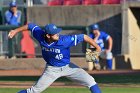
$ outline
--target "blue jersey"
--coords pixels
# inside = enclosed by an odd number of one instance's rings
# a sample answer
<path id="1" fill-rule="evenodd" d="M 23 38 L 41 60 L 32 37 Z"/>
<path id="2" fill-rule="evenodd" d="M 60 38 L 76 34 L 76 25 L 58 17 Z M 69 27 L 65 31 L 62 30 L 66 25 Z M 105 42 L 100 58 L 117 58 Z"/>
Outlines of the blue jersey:
<path id="1" fill-rule="evenodd" d="M 4 23 L 11 25 L 19 26 L 21 23 L 21 11 L 18 10 L 17 13 L 16 17 L 12 12 L 13 11 L 7 10 L 5 13 L 5 20 L 6 22 Z"/>
<path id="2" fill-rule="evenodd" d="M 75 46 L 76 45 L 84 40 L 84 34 L 74 35 L 61 35 L 59 36 L 59 40 L 51 43 L 52 44 L 48 44 L 45 39 L 44 36 L 44 31 L 38 26 L 34 24 L 30 23 L 29 25 L 28 23 L 28 28 L 31 32 L 34 38 L 39 42 L 42 49 L 42 55 L 44 59 L 47 63 L 48 64 L 52 66 L 56 66 L 59 67 L 64 66 L 70 63 L 70 48 L 71 46 Z"/>
<path id="3" fill-rule="evenodd" d="M 104 49 L 104 41 L 108 40 L 110 36 L 106 33 L 101 31 L 100 30 L 100 35 L 97 41 L 95 42 L 101 47 L 99 48 Z M 91 32 L 89 36 L 93 39 L 95 38 L 94 34 L 92 33 Z"/>

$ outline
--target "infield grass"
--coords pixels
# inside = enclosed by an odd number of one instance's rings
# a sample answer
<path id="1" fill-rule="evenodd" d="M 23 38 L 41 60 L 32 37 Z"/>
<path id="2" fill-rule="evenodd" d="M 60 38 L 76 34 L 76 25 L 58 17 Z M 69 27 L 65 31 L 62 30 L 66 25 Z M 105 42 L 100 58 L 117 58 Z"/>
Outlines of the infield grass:
<path id="1" fill-rule="evenodd" d="M 90 93 L 90 91 L 86 88 L 49 88 L 43 92 L 41 93 Z M 118 88 L 104 87 L 105 88 L 101 88 L 102 92 L 103 93 L 140 93 L 140 88 L 127 88 L 123 87 L 125 88 L 121 87 L 123 88 Z M 16 93 L 20 90 L 22 89 L 16 88 L 0 88 L 0 93 Z"/>
<path id="2" fill-rule="evenodd" d="M 122 75 L 93 75 L 94 79 L 95 77 L 96 82 L 106 84 L 111 83 L 115 83 L 119 84 L 124 83 L 139 84 L 140 84 L 140 74 L 125 75 L 121 74 Z M 37 81 L 39 78 L 39 76 L 1 76 L 0 79 L 0 81 L 21 81 L 19 82 L 24 81 L 22 82 L 27 81 Z M 58 79 L 57 78 L 56 83 L 57 81 L 62 82 L 72 82 L 70 80 L 64 77 L 62 77 Z"/>

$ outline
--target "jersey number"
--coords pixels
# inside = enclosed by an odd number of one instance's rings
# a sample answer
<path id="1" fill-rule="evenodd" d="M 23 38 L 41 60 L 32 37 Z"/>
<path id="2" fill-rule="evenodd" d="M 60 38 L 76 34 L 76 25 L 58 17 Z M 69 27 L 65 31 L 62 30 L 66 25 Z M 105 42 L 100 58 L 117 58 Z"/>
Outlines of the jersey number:
<path id="1" fill-rule="evenodd" d="M 55 58 L 59 60 L 63 58 L 63 54 L 57 54 Z"/>

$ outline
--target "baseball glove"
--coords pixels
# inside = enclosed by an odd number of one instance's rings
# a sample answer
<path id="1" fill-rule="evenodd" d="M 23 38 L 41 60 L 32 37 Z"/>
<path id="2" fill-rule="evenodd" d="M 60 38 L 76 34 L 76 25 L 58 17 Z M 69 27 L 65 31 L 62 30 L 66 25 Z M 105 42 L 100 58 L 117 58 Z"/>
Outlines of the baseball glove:
<path id="1" fill-rule="evenodd" d="M 95 63 L 99 62 L 99 57 L 100 53 L 95 50 L 90 49 L 86 49 L 86 61 L 89 62 L 95 62 Z"/>

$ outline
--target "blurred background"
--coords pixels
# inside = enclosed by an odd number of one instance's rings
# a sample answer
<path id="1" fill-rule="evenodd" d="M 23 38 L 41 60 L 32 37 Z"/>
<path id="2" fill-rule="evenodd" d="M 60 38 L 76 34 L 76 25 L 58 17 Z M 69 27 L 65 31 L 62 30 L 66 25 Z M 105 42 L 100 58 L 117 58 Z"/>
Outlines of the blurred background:
<path id="1" fill-rule="evenodd" d="M 13 0 L 0 0 L 1 4 L 0 11 L 0 20 L 1 18 L 0 25 L 0 59 L 10 59 L 17 58 L 15 59 L 22 58 L 41 58 L 41 51 L 40 47 L 37 42 L 27 31 L 19 34 L 14 39 L 10 40 L 8 40 L 8 38 L 1 33 L 6 32 L 7 32 L 19 26 L 26 24 L 30 22 L 36 23 L 42 27 L 49 23 L 53 23 L 57 25 L 63 29 L 62 34 L 78 34 L 80 33 L 89 34 L 91 30 L 89 29 L 89 25 L 96 23 L 100 25 L 100 29 L 108 33 L 113 39 L 113 50 L 112 48 L 113 56 L 113 69 L 140 69 L 139 55 L 140 53 L 139 52 L 140 48 L 139 47 L 140 43 L 139 36 L 139 28 L 140 24 L 139 19 L 139 0 L 15 0 L 17 5 L 17 9 L 21 12 L 20 24 L 18 25 L 8 24 L 7 26 L 5 19 L 5 13 L 9 8 L 9 3 Z M 86 43 L 82 43 L 77 46 L 71 48 L 71 54 L 72 58 L 85 58 L 85 50 L 90 46 Z M 86 68 L 85 64 L 84 63 L 82 67 Z M 83 63 L 80 62 L 79 65 Z"/>
<path id="2" fill-rule="evenodd" d="M 91 24 L 95 23 L 99 24 L 101 29 L 109 34 L 113 39 L 113 47 L 112 51 L 113 55 L 113 70 L 111 71 L 106 70 L 104 60 L 101 60 L 101 64 L 102 68 L 100 71 L 89 71 L 90 74 L 103 74 L 107 73 L 114 74 L 119 73 L 123 74 L 134 73 L 140 74 L 140 64 L 139 60 L 140 50 L 140 12 L 139 14 L 140 8 L 140 0 L 0 0 L 0 70 L 1 68 L 0 75 L 3 76 L 36 76 L 40 75 L 42 70 L 45 66 L 45 63 L 41 55 L 41 49 L 38 42 L 31 36 L 30 32 L 26 31 L 18 34 L 14 39 L 8 39 L 7 34 L 9 31 L 27 23 L 31 22 L 35 23 L 39 25 L 43 28 L 47 23 L 53 23 L 62 28 L 63 30 L 60 34 L 78 34 L 83 33 L 88 35 L 91 31 L 89 27 Z M 82 43 L 77 46 L 71 48 L 71 61 L 83 68 L 87 70 L 88 66 L 85 57 L 86 48 L 89 48 L 89 45 L 85 43 Z M 5 19 L 5 13 L 9 8 L 9 3 L 12 1 L 16 1 L 17 9 L 21 12 L 20 23 L 19 25 L 6 24 Z M 8 70 L 19 71 L 17 70 L 26 71 L 22 73 L 18 72 L 3 72 Z M 31 70 L 34 73 L 30 73 Z"/>

